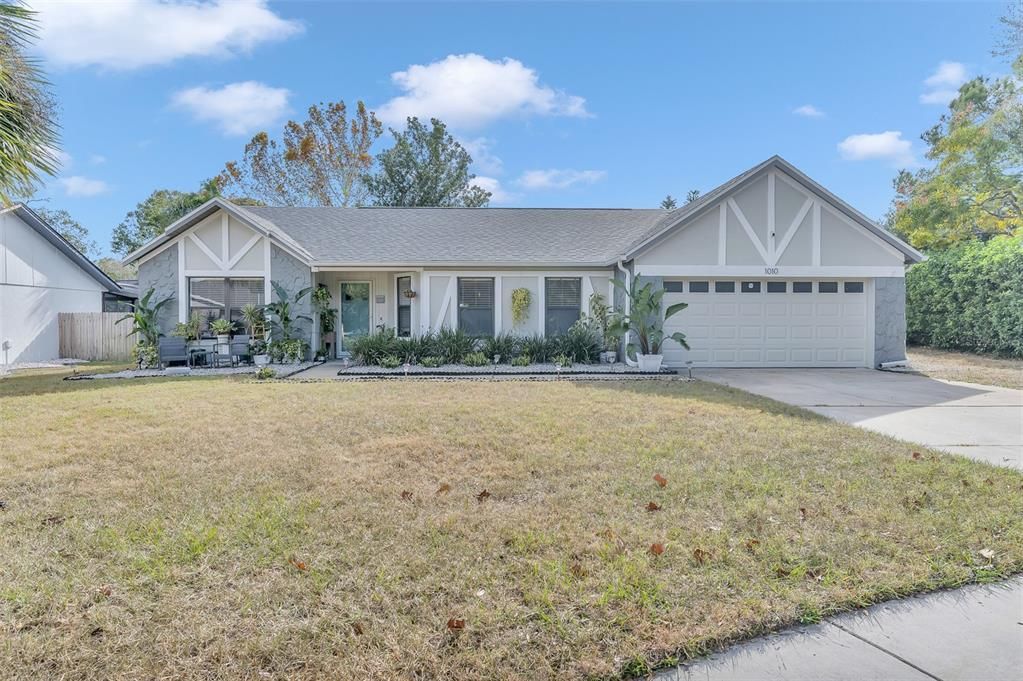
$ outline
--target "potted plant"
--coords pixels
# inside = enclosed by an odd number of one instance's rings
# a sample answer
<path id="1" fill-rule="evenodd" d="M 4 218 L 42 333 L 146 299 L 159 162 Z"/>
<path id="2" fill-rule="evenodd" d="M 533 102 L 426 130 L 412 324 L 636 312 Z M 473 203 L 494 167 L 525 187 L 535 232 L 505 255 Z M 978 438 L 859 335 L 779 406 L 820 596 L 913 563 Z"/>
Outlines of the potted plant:
<path id="1" fill-rule="evenodd" d="M 320 334 L 320 349 L 316 352 L 317 359 L 329 357 L 335 340 L 335 331 L 338 311 L 333 305 L 329 288 L 321 285 L 313 291 L 311 299 L 319 320 Z"/>
<path id="2" fill-rule="evenodd" d="M 604 296 L 598 292 L 594 292 L 589 299 L 590 318 L 598 330 L 602 340 L 602 350 L 599 356 L 601 364 L 614 364 L 617 360 L 619 343 L 621 339 L 620 334 L 615 333 L 612 329 L 613 316 Z"/>
<path id="3" fill-rule="evenodd" d="M 304 356 L 305 342 L 294 337 L 301 330 L 295 326 L 297 321 L 313 321 L 307 315 L 295 315 L 295 309 L 299 307 L 302 299 L 313 291 L 313 287 L 305 287 L 292 296 L 285 287 L 275 281 L 271 281 L 277 300 L 266 305 L 265 309 L 273 327 L 273 341 L 270 348 L 271 357 L 277 361 L 275 357 L 275 348 L 279 348 L 280 356 L 285 357 L 284 347 L 293 350 L 297 348 L 299 353 Z M 281 345 L 293 340 L 299 341 L 298 345 L 293 344 Z"/>
<path id="4" fill-rule="evenodd" d="M 234 323 L 225 318 L 217 318 L 210 322 L 209 326 L 211 333 L 215 335 L 218 345 L 229 345 L 230 341 L 230 337 L 234 329 Z"/>
<path id="5" fill-rule="evenodd" d="M 250 339 L 250 348 L 255 366 L 260 367 L 267 366 L 270 362 L 270 356 L 268 352 L 267 344 L 265 340 L 261 338 Z"/>
<path id="6" fill-rule="evenodd" d="M 406 289 L 403 294 L 406 298 L 410 300 L 416 298 L 417 294 L 415 290 L 410 289 Z"/>
<path id="7" fill-rule="evenodd" d="M 687 303 L 676 303 L 662 310 L 661 303 L 665 292 L 663 288 L 655 288 L 651 282 L 640 286 L 638 281 L 634 279 L 630 287 L 626 287 L 623 282 L 613 278 L 612 284 L 623 290 L 629 302 L 629 314 L 616 313 L 609 327 L 611 333 L 627 339 L 634 335 L 636 340 L 627 342 L 626 352 L 629 357 L 634 356 L 641 371 L 659 372 L 663 359 L 661 348 L 665 337 L 663 326 L 666 320 L 688 307 Z M 676 332 L 667 337 L 688 350 L 689 346 L 681 332 Z"/>
<path id="8" fill-rule="evenodd" d="M 161 335 L 159 317 L 161 310 L 172 302 L 173 298 L 168 297 L 158 301 L 152 301 L 155 292 L 155 288 L 151 288 L 132 305 L 132 312 L 117 320 L 118 324 L 127 321 L 132 322 L 132 329 L 127 336 L 136 336 L 137 344 L 133 355 L 140 369 L 147 367 L 155 367 L 158 363 L 158 343 Z"/>
<path id="9" fill-rule="evenodd" d="M 241 313 L 243 321 L 249 332 L 249 346 L 254 364 L 258 367 L 266 366 L 270 360 L 267 350 L 266 334 L 267 326 L 265 312 L 263 307 L 250 304 L 242 308 Z"/>

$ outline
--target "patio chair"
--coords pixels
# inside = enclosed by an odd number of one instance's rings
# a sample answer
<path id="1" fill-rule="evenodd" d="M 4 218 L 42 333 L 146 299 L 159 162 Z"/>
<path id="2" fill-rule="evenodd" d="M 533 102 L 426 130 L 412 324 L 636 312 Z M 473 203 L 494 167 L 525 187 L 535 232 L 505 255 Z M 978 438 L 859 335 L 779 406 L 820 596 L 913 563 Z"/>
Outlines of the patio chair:
<path id="1" fill-rule="evenodd" d="M 229 351 L 232 359 L 232 367 L 243 361 L 252 364 L 252 355 L 249 343 L 251 338 L 247 335 L 236 335 L 231 339 Z"/>
<path id="2" fill-rule="evenodd" d="M 179 362 L 190 363 L 190 358 L 184 337 L 162 337 L 158 339 L 158 362 L 160 367 L 164 368 L 171 362 Z"/>

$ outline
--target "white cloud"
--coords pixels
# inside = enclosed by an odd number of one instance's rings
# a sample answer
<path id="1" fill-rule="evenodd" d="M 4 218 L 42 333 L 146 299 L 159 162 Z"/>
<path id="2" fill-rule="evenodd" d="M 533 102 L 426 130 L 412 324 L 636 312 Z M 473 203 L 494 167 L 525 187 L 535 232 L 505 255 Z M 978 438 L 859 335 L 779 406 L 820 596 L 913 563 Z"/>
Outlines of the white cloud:
<path id="1" fill-rule="evenodd" d="M 596 170 L 552 169 L 544 170 L 527 170 L 515 182 L 526 190 L 563 189 L 578 184 L 592 184 L 605 179 L 607 175 L 606 171 Z"/>
<path id="2" fill-rule="evenodd" d="M 75 67 L 94 66 L 115 70 L 128 70 L 169 63 L 186 57 L 225 57 L 249 52 L 260 43 L 285 39 L 303 30 L 300 23 L 282 18 L 269 9 L 265 0 L 199 2 L 192 0 L 130 0 L 100 1 L 32 0 L 32 8 L 40 12 L 39 49 L 47 60 L 55 66 Z"/>
<path id="3" fill-rule="evenodd" d="M 287 112 L 290 92 L 283 88 L 274 88 L 256 81 L 247 81 L 225 85 L 218 89 L 195 87 L 180 91 L 173 95 L 172 101 L 175 106 L 187 110 L 198 120 L 214 122 L 225 133 L 231 135 L 242 135 L 254 132 L 274 122 Z"/>
<path id="4" fill-rule="evenodd" d="M 880 133 L 851 135 L 838 144 L 838 149 L 843 159 L 856 161 L 861 160 L 889 160 L 898 165 L 910 165 L 915 163 L 911 142 L 902 138 L 902 131 L 887 131 Z"/>
<path id="5" fill-rule="evenodd" d="M 824 112 L 809 103 L 795 108 L 792 113 L 796 115 L 807 117 L 821 117 L 825 116 Z"/>
<path id="6" fill-rule="evenodd" d="M 938 66 L 933 74 L 924 80 L 925 92 L 920 95 L 920 102 L 927 104 L 935 104 L 946 105 L 958 96 L 958 88 L 969 79 L 966 68 L 963 63 L 943 61 Z"/>
<path id="7" fill-rule="evenodd" d="M 57 162 L 60 170 L 69 170 L 73 164 L 73 157 L 67 152 L 56 147 L 47 147 L 50 154 Z"/>
<path id="8" fill-rule="evenodd" d="M 107 159 L 105 156 L 98 154 L 92 154 L 89 160 L 92 165 L 101 165 L 106 163 Z"/>
<path id="9" fill-rule="evenodd" d="M 489 60 L 477 54 L 450 55 L 439 61 L 424 65 L 416 64 L 391 75 L 392 82 L 405 93 L 383 104 L 377 112 L 381 119 L 392 125 L 401 125 L 410 115 L 424 118 L 435 117 L 456 128 L 474 128 L 483 126 L 503 117 L 533 115 L 588 117 L 584 99 L 541 84 L 537 72 L 516 59 Z"/>
<path id="10" fill-rule="evenodd" d="M 487 191 L 491 192 L 491 204 L 507 204 L 518 197 L 504 189 L 498 179 L 491 177 L 477 175 L 470 183 Z"/>
<path id="11" fill-rule="evenodd" d="M 494 140 L 484 137 L 479 137 L 474 139 L 464 140 L 459 140 L 459 142 L 469 153 L 473 160 L 474 169 L 489 175 L 500 175 L 503 171 L 503 160 L 491 152 L 491 147 Z"/>
<path id="12" fill-rule="evenodd" d="M 65 194 L 69 197 L 92 197 L 109 191 L 109 187 L 105 181 L 80 176 L 72 176 L 58 179 L 58 183 L 63 187 Z"/>

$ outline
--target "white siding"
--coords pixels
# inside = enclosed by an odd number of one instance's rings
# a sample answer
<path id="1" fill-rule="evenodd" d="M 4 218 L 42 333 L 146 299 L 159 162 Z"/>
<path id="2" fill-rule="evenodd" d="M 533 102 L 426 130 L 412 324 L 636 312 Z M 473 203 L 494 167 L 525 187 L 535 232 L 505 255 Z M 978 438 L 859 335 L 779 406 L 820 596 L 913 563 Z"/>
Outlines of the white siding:
<path id="1" fill-rule="evenodd" d="M 0 364 L 49 360 L 59 357 L 57 317 L 58 312 L 101 311 L 103 287 L 16 215 L 7 213 L 0 216 Z"/>

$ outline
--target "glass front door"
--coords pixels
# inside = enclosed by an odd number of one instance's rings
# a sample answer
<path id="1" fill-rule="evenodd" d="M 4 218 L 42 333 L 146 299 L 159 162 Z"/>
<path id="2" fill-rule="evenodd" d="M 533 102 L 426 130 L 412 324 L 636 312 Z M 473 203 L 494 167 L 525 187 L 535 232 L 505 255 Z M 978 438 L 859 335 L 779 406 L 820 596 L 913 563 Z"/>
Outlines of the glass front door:
<path id="1" fill-rule="evenodd" d="M 370 331 L 371 326 L 370 307 L 370 284 L 366 282 L 342 282 L 340 293 L 340 350 L 349 352 L 351 342 L 357 337 L 367 335 Z"/>

